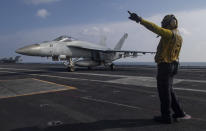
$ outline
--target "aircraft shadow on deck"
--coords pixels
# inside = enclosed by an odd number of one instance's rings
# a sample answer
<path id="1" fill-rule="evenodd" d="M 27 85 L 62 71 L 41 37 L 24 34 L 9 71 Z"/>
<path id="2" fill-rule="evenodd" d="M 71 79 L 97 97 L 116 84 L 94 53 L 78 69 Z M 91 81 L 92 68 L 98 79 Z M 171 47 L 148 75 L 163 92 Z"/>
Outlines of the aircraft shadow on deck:
<path id="1" fill-rule="evenodd" d="M 77 67 L 75 68 L 75 72 L 81 71 L 85 71 L 85 72 L 89 71 L 93 72 L 91 71 L 111 71 L 111 72 L 115 71 L 119 71 L 124 72 L 124 71 L 129 72 L 134 72 L 135 68 L 136 67 L 132 68 L 128 68 L 120 66 L 118 67 L 113 70 L 109 69 L 110 68 L 98 67 L 93 67 L 90 69 L 89 69 L 85 67 Z M 46 68 L 42 68 L 43 70 L 57 72 L 68 72 L 68 70 L 64 67 L 48 67 Z"/>

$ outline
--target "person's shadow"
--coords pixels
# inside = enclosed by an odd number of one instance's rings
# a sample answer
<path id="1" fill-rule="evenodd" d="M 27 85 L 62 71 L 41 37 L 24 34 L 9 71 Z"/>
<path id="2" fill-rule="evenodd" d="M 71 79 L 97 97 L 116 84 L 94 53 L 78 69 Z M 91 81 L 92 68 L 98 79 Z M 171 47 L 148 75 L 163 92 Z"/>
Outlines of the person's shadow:
<path id="1" fill-rule="evenodd" d="M 14 131 L 94 131 L 108 129 L 122 128 L 139 127 L 143 127 L 155 125 L 159 124 L 155 122 L 151 119 L 121 119 L 119 120 L 102 120 L 94 122 L 88 123 L 82 123 L 68 124 L 64 124 L 56 126 L 52 126 L 42 129 L 41 129 L 38 127 L 28 127 L 11 130 Z"/>

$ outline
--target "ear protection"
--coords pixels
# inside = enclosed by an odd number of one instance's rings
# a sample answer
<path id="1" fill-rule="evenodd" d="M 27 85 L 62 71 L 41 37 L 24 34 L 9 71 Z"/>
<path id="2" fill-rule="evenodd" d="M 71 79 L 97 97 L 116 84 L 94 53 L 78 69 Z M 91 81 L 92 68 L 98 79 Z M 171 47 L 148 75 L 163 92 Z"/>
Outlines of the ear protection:
<path id="1" fill-rule="evenodd" d="M 177 20 L 174 15 L 171 15 L 170 24 L 171 27 L 173 28 L 177 28 L 178 27 L 178 23 Z"/>
<path id="2" fill-rule="evenodd" d="M 178 22 L 174 15 L 166 15 L 163 20 L 162 22 L 162 26 L 165 27 L 166 27 L 169 28 L 167 27 L 174 29 L 178 27 Z"/>

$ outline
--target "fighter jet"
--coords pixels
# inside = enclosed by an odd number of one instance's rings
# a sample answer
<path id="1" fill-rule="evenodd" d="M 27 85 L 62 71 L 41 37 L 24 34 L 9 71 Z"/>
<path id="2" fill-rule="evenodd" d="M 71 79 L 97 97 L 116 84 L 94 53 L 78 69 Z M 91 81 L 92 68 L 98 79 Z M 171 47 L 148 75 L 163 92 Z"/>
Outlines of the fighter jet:
<path id="1" fill-rule="evenodd" d="M 115 66 L 112 61 L 114 61 L 121 58 L 130 57 L 136 57 L 140 55 L 138 54 L 146 54 L 148 53 L 153 54 L 156 52 L 135 51 L 127 51 L 121 50 L 122 47 L 125 40 L 128 36 L 126 32 L 113 49 L 107 48 L 105 45 L 105 40 L 102 41 L 100 45 L 84 41 L 81 41 L 68 36 L 61 36 L 51 41 L 48 41 L 36 44 L 29 45 L 22 48 L 16 50 L 16 53 L 29 56 L 51 57 L 53 61 L 64 61 L 64 63 L 69 71 L 73 71 L 75 70 L 75 66 L 86 67 L 90 68 L 92 67 L 104 65 L 106 67 L 110 67 L 111 70 L 113 70 Z"/>
<path id="2" fill-rule="evenodd" d="M 20 59 L 21 56 L 16 56 L 15 58 L 11 57 L 7 58 L 4 58 L 0 59 L 0 63 L 17 63 L 23 60 Z"/>

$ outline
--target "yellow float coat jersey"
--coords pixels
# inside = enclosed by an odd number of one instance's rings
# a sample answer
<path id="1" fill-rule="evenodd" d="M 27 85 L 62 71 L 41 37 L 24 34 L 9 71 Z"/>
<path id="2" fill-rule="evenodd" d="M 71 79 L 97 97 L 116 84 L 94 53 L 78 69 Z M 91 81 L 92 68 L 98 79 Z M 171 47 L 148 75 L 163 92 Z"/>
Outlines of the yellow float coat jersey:
<path id="1" fill-rule="evenodd" d="M 161 63 L 163 62 L 168 63 L 172 63 L 173 61 L 177 61 L 179 58 L 179 54 L 181 49 L 182 43 L 182 38 L 178 30 L 176 29 L 172 29 L 174 30 L 167 29 L 160 27 L 157 25 L 153 23 L 146 20 L 142 19 L 140 23 L 148 29 L 153 32 L 160 36 L 161 36 L 161 38 L 159 44 L 157 48 L 157 51 L 155 57 L 155 62 L 157 63 Z"/>

